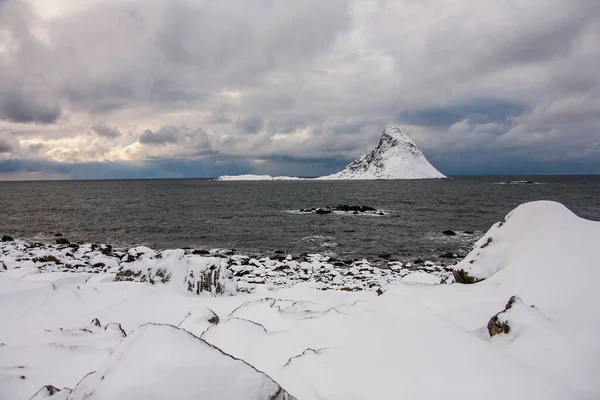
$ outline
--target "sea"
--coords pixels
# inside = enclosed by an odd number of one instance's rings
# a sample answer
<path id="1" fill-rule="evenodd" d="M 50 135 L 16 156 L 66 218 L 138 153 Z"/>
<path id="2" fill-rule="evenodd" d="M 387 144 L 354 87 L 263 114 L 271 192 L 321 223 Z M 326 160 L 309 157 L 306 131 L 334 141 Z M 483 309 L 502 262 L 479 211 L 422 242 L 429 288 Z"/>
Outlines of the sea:
<path id="1" fill-rule="evenodd" d="M 72 242 L 104 243 L 123 248 L 142 245 L 158 249 L 185 248 L 214 249 L 234 249 L 236 253 L 259 256 L 284 252 L 289 254 L 318 253 L 342 259 L 397 260 L 407 261 L 418 259 L 436 260 L 443 253 L 466 254 L 476 240 L 496 222 L 521 203 L 538 200 L 554 200 L 562 203 L 579 216 L 587 219 L 600 220 L 600 176 L 459 176 L 440 180 L 318 181 L 270 181 L 220 182 L 204 179 L 0 182 L 0 235 L 51 244 L 58 233 Z M 300 213 L 300 209 L 339 204 L 371 206 L 383 211 L 385 215 Z M 455 231 L 456 235 L 443 234 L 447 230 Z"/>

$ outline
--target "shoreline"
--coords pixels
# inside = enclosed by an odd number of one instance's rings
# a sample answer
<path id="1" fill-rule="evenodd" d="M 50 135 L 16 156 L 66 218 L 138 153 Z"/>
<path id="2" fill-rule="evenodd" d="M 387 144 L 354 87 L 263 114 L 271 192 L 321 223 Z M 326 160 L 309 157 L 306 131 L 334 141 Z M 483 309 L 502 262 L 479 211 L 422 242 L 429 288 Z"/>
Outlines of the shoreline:
<path id="1" fill-rule="evenodd" d="M 86 274 L 101 282 L 118 282 L 129 281 L 162 285 L 181 286 L 176 290 L 187 291 L 195 294 L 230 295 L 291 287 L 299 283 L 306 283 L 321 290 L 335 290 L 352 291 L 375 290 L 387 284 L 400 281 L 435 285 L 455 282 L 451 267 L 462 258 L 449 253 L 445 263 L 419 259 L 414 262 L 404 262 L 391 258 L 385 253 L 378 263 L 371 260 L 356 258 L 348 261 L 317 253 L 288 254 L 282 251 L 265 252 L 257 254 L 237 254 L 234 250 L 217 248 L 211 250 L 187 248 L 157 250 L 144 246 L 137 246 L 129 248 L 113 248 L 110 244 L 70 243 L 65 238 L 57 238 L 58 244 L 41 243 L 24 240 L 9 240 L 0 242 L 0 269 L 9 276 L 14 274 L 20 277 L 41 273 L 53 273 Z"/>

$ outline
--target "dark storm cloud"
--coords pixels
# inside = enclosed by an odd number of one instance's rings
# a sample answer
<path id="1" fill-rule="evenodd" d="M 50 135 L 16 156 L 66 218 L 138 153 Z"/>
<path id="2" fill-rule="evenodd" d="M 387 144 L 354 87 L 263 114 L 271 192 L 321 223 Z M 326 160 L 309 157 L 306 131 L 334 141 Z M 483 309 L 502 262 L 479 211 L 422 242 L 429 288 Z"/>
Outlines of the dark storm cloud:
<path id="1" fill-rule="evenodd" d="M 12 145 L 11 145 L 6 141 L 5 141 L 2 139 L 0 139 L 0 153 L 10 153 L 13 149 Z"/>
<path id="2" fill-rule="evenodd" d="M 397 121 L 414 125 L 427 126 L 448 127 L 456 123 L 467 119 L 474 123 L 486 123 L 490 122 L 503 121 L 512 116 L 516 116 L 520 115 L 526 111 L 527 107 L 520 103 L 510 100 L 487 98 L 481 98 L 477 99 L 472 99 L 442 106 L 427 107 L 403 112 L 399 115 Z"/>
<path id="3" fill-rule="evenodd" d="M 178 140 L 180 132 L 178 128 L 174 126 L 167 126 L 161 128 L 155 132 L 147 128 L 139 137 L 139 142 L 143 144 L 155 144 L 176 143 Z"/>
<path id="4" fill-rule="evenodd" d="M 93 131 L 100 136 L 106 137 L 109 138 L 116 138 L 122 135 L 121 134 L 121 133 L 117 127 L 111 127 L 103 123 L 99 123 L 91 127 Z"/>
<path id="5" fill-rule="evenodd" d="M 263 127 L 263 119 L 258 116 L 250 116 L 248 117 L 238 118 L 235 123 L 235 127 L 240 130 L 247 133 L 256 133 L 260 131 Z"/>
<path id="6" fill-rule="evenodd" d="M 28 173 L 60 175 L 73 179 L 131 179 L 154 178 L 213 178 L 231 171 L 235 173 L 243 173 L 249 169 L 248 160 L 214 155 L 203 159 L 189 160 L 169 159 L 149 160 L 137 163 L 117 162 L 62 163 L 48 161 L 28 159 L 17 159 L 0 161 L 0 179 L 5 174 Z"/>
<path id="7" fill-rule="evenodd" d="M 20 123 L 43 123 L 47 124 L 55 122 L 59 119 L 62 113 L 60 106 L 56 104 L 44 104 L 38 101 L 34 98 L 25 98 L 24 93 L 8 93 L 4 92 L 2 101 L 0 99 L 0 118 L 8 121 Z"/>

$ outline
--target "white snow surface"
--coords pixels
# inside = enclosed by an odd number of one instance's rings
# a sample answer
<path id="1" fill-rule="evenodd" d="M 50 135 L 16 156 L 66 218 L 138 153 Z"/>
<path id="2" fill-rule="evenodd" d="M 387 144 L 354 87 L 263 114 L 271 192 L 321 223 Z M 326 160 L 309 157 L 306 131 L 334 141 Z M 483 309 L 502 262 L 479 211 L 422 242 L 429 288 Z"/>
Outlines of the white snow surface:
<path id="1" fill-rule="evenodd" d="M 281 180 L 305 180 L 305 178 L 294 177 L 286 176 L 281 176 L 259 175 L 245 174 L 243 175 L 226 175 L 220 176 L 214 180 L 219 181 L 260 181 Z"/>
<path id="2" fill-rule="evenodd" d="M 414 142 L 399 127 L 389 126 L 384 130 L 378 145 L 375 149 L 352 162 L 340 172 L 330 175 L 317 178 L 326 180 L 349 179 L 363 180 L 386 179 L 422 179 L 445 178 L 445 176 L 432 166 Z"/>
<path id="3" fill-rule="evenodd" d="M 64 279 L 64 273 L 35 273 L 35 266 L 14 264 L 0 277 L 0 399 L 28 399 L 47 385 L 65 389 L 50 397 L 42 390 L 36 398 L 79 399 L 86 392 L 96 398 L 186 398 L 196 394 L 195 398 L 269 398 L 264 394 L 280 387 L 296 399 L 375 399 L 379 398 L 458 399 L 600 399 L 600 344 L 596 338 L 600 328 L 600 301 L 597 291 L 599 268 L 594 245 L 600 241 L 600 223 L 580 219 L 557 202 L 535 202 L 522 205 L 509 214 L 501 227 L 495 224 L 460 266 L 485 280 L 472 284 L 430 285 L 426 276 L 419 272 L 389 284 L 377 292 L 321 291 L 304 282 L 285 288 L 242 295 L 207 297 L 148 283 Z M 489 337 L 487 322 L 499 312 L 498 319 L 510 325 L 510 332 Z M 510 309 L 503 311 L 509 297 L 520 296 Z M 488 236 L 494 238 L 482 250 Z M 101 324 L 89 323 L 96 317 Z"/>
<path id="4" fill-rule="evenodd" d="M 118 400 L 141 399 L 217 399 L 262 400 L 267 399 L 280 400 L 285 398 L 281 388 L 270 378 L 242 361 L 235 359 L 186 331 L 169 325 L 146 324 L 136 329 L 132 335 L 123 340 L 100 369 L 88 375 L 78 383 L 68 398 L 69 400 L 100 399 Z"/>

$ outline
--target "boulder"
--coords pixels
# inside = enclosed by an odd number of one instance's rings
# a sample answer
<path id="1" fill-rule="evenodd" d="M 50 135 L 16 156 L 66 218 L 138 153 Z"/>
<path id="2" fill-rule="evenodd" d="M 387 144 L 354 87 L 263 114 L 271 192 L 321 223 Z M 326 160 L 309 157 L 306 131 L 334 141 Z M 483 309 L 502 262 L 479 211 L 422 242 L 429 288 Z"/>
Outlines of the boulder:
<path id="1" fill-rule="evenodd" d="M 63 238 L 59 238 L 55 239 L 56 244 L 61 245 L 70 245 L 70 243 L 67 239 Z"/>
<path id="2" fill-rule="evenodd" d="M 10 242 L 14 241 L 14 238 L 8 235 L 3 235 L 1 239 L 1 242 Z"/>
<path id="3" fill-rule="evenodd" d="M 444 230 L 442 233 L 447 236 L 455 236 L 456 234 L 456 232 L 452 230 Z"/>
<path id="4" fill-rule="evenodd" d="M 210 251 L 202 249 L 196 249 L 192 251 L 192 254 L 197 255 L 209 255 L 210 253 Z"/>

